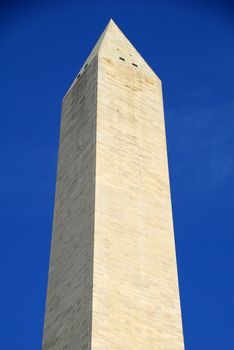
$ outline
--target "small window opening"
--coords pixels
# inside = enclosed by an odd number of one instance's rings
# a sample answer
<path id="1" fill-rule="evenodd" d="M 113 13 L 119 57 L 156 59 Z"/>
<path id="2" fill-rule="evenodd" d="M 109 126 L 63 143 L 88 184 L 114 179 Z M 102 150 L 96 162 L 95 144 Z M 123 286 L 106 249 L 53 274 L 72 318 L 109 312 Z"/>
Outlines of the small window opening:
<path id="1" fill-rule="evenodd" d="M 134 63 L 132 63 L 133 66 L 138 67 L 138 65 Z"/>
<path id="2" fill-rule="evenodd" d="M 125 59 L 121 57 L 119 57 L 120 60 L 125 61 Z"/>
<path id="3" fill-rule="evenodd" d="M 87 63 L 84 67 L 84 69 L 86 69 L 88 65 Z"/>
<path id="4" fill-rule="evenodd" d="M 78 74 L 77 79 L 79 79 L 80 75 L 81 74 Z"/>

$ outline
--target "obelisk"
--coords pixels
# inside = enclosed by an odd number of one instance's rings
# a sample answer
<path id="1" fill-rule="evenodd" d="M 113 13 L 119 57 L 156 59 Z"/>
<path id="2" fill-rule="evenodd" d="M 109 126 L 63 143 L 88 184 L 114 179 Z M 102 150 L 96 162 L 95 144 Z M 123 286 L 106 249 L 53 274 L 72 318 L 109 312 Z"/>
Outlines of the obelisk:
<path id="1" fill-rule="evenodd" d="M 52 241 L 43 343 L 43 350 L 184 350 L 171 203 L 161 81 L 112 20 L 111 20 L 65 96 L 63 102 Z"/>

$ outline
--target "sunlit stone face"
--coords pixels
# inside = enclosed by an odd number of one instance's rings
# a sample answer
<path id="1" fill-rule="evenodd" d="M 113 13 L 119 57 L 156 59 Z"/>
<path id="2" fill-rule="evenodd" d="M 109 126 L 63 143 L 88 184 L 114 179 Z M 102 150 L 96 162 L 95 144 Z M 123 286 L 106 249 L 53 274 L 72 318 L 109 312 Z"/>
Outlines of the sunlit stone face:
<path id="1" fill-rule="evenodd" d="M 171 205 L 164 122 L 161 81 L 151 69 L 115 24 L 111 21 L 65 97 L 63 103 L 63 107 L 53 233 L 43 350 L 180 350 L 184 349 L 183 342 Z"/>

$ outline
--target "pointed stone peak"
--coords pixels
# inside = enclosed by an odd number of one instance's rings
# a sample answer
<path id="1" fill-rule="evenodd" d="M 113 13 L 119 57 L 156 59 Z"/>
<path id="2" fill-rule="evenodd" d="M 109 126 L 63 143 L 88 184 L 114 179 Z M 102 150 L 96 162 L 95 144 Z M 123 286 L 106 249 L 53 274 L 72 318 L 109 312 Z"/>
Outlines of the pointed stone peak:
<path id="1" fill-rule="evenodd" d="M 108 23 L 105 30 L 106 32 L 106 30 L 111 28 L 121 32 L 120 28 L 119 28 L 113 19 L 111 18 Z"/>
<path id="2" fill-rule="evenodd" d="M 138 52 L 128 39 L 123 33 L 111 17 L 108 23 L 96 44 L 89 55 L 78 74 L 79 76 L 91 61 L 96 56 L 105 51 L 105 54 L 107 54 L 113 58 L 115 56 L 125 61 L 130 63 L 134 66 L 141 68 L 144 68 L 145 71 L 156 76 L 158 78 L 155 73 Z M 68 90 L 69 91 L 76 81 L 76 78 Z"/>
<path id="3" fill-rule="evenodd" d="M 114 60 L 123 60 L 128 65 L 132 65 L 138 68 L 144 70 L 146 74 L 154 75 L 158 80 L 159 78 L 155 73 L 125 35 L 114 21 L 111 18 L 103 34 L 102 39 L 98 51 L 99 56 L 105 56 L 110 58 Z"/>
<path id="4" fill-rule="evenodd" d="M 149 65 L 146 62 L 140 54 L 131 43 L 118 26 L 112 18 L 111 18 L 105 28 L 99 39 L 86 60 L 83 66 L 84 67 L 91 62 L 94 56 L 98 55 L 103 46 L 109 47 L 110 50 L 118 51 L 120 55 L 122 54 L 128 56 L 130 60 L 135 58 L 138 63 L 146 68 L 146 65 L 150 71 L 155 75 L 156 75 Z"/>
<path id="5" fill-rule="evenodd" d="M 110 36 L 111 38 L 116 40 L 116 45 L 118 40 L 122 40 L 128 42 L 132 47 L 132 45 L 128 39 L 121 30 L 118 26 L 111 17 L 103 33 L 103 38 L 102 42 L 110 40 Z"/>
<path id="6" fill-rule="evenodd" d="M 106 28 L 111 25 L 115 25 L 117 28 L 117 26 L 113 19 L 111 17 L 110 19 L 106 27 Z"/>
<path id="7" fill-rule="evenodd" d="M 108 40 L 109 33 L 117 37 L 120 36 L 125 37 L 127 41 L 127 39 L 117 25 L 112 18 L 111 18 L 105 28 L 101 35 L 96 44 L 92 50 L 85 63 L 85 64 L 91 61 L 93 57 L 97 54 L 100 49 L 101 46 L 104 41 Z"/>

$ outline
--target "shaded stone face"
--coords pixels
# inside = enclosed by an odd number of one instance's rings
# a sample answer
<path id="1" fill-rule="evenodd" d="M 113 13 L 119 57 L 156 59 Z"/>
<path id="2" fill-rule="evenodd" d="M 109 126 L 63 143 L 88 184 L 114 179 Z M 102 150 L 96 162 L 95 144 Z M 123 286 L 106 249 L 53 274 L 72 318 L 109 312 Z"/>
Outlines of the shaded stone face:
<path id="1" fill-rule="evenodd" d="M 178 284 L 167 159 L 161 81 L 151 69 L 115 24 L 111 21 L 87 60 L 84 66 L 63 100 L 63 106 L 52 244 L 43 346 L 43 350 L 184 350 Z"/>

